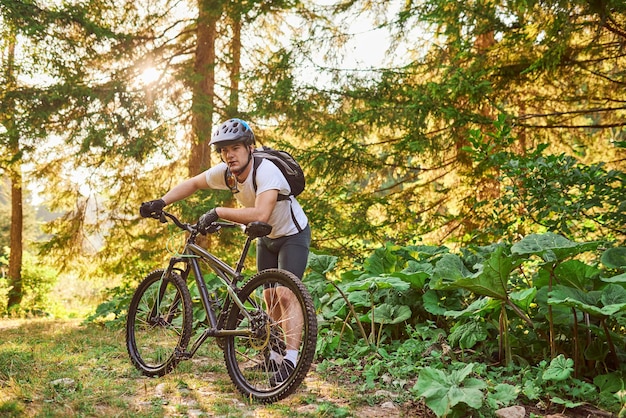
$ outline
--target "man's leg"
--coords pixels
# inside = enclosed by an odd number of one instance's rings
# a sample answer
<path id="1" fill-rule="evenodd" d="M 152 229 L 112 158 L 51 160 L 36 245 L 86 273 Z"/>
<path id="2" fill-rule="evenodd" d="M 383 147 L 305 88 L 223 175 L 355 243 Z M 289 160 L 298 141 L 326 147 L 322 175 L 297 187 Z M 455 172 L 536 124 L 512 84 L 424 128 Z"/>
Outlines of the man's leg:
<path id="1" fill-rule="evenodd" d="M 304 325 L 304 316 L 300 305 L 296 297 L 289 289 L 280 287 L 276 289 L 281 309 L 281 316 L 278 320 L 282 322 L 286 338 L 286 348 L 287 350 L 285 358 L 293 367 L 297 363 L 302 337 L 302 332 Z M 278 256 L 278 264 L 279 268 L 289 271 L 302 280 L 303 275 L 307 265 L 311 235 L 310 228 L 307 226 L 302 232 L 288 238 L 280 248 Z M 276 383 L 279 383 L 287 378 L 293 369 L 283 367 L 276 376 Z M 286 363 L 285 367 L 289 367 Z"/>
<path id="2" fill-rule="evenodd" d="M 304 321 L 302 311 L 295 295 L 288 289 L 284 287 L 265 289 L 264 294 L 270 316 L 283 330 L 285 337 L 286 346 L 287 350 L 293 350 L 298 351 L 300 345 Z M 290 359 L 294 365 L 297 358 Z"/>
<path id="3" fill-rule="evenodd" d="M 288 360 L 291 364 L 283 363 L 274 379 L 274 384 L 282 382 L 288 377 L 296 363 L 302 338 L 302 331 L 304 324 L 303 314 L 297 299 L 290 289 L 281 287 L 265 289 L 264 295 L 268 308 L 268 313 L 273 320 L 280 325 L 284 333 L 287 352 L 283 360 Z M 273 242 L 259 242 L 257 250 L 257 266 L 259 270 L 277 267 L 289 271 L 301 279 L 307 264 L 311 234 L 308 225 L 302 232 L 293 236 L 280 239 Z"/>

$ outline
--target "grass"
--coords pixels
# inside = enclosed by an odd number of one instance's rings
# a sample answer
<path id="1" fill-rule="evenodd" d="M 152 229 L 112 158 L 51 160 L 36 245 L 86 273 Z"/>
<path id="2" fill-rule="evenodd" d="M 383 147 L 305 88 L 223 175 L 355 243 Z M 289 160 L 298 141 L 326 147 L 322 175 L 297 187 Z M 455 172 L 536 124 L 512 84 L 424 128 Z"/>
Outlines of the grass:
<path id="1" fill-rule="evenodd" d="M 301 389 L 289 398 L 270 406 L 247 402 L 236 390 L 229 380 L 220 350 L 209 343 L 190 361 L 181 363 L 172 373 L 160 378 L 146 378 L 133 368 L 126 353 L 123 330 L 111 330 L 91 324 L 86 326 L 78 320 L 0 320 L 0 417 L 164 417 L 176 416 L 267 417 L 368 416 L 357 411 L 363 404 L 361 395 L 356 392 L 321 381 L 312 372 Z"/>

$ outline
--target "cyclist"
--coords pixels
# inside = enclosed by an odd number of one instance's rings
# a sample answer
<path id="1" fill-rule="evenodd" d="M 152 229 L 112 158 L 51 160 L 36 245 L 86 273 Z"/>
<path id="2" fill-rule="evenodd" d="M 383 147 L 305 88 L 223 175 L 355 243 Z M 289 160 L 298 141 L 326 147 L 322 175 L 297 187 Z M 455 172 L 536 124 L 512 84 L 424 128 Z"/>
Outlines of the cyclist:
<path id="1" fill-rule="evenodd" d="M 280 170 L 270 161 L 263 159 L 257 169 L 253 169 L 253 152 L 255 145 L 255 136 L 249 125 L 243 120 L 234 118 L 223 122 L 215 131 L 209 143 L 220 155 L 222 162 L 200 174 L 186 180 L 174 187 L 159 199 L 141 203 L 140 214 L 145 217 L 160 213 L 166 205 L 187 198 L 199 189 L 230 189 L 242 208 L 221 207 L 213 208 L 199 218 L 198 228 L 206 228 L 219 218 L 242 224 L 258 221 L 269 223 L 272 227 L 270 235 L 257 239 L 257 269 L 280 268 L 291 272 L 302 279 L 307 264 L 311 235 L 307 217 L 297 200 L 290 192 L 289 184 Z M 286 336 L 286 353 L 284 357 L 273 350 L 269 355 L 264 366 L 275 373 L 270 380 L 273 385 L 283 382 L 294 369 L 297 359 L 303 320 L 300 312 L 293 313 L 291 307 L 297 306 L 290 292 L 283 293 L 280 288 L 265 289 L 265 297 L 278 296 L 280 302 L 278 307 L 268 314 L 275 320 L 280 323 Z M 256 179 L 256 191 L 253 182 L 253 175 Z M 279 199 L 279 194 L 289 197 Z"/>

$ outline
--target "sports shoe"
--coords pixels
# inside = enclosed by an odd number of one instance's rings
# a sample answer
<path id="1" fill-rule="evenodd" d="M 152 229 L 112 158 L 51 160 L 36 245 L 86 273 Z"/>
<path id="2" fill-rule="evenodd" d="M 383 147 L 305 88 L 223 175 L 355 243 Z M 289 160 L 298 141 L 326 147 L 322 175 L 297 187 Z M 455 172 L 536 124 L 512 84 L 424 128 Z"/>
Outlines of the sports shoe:
<path id="1" fill-rule="evenodd" d="M 278 369 L 270 379 L 270 386 L 276 386 L 286 381 L 291 374 L 295 370 L 295 366 L 290 360 L 284 359 L 280 365 Z"/>
<path id="2" fill-rule="evenodd" d="M 253 366 L 246 367 L 245 371 L 252 372 L 262 372 L 275 373 L 279 370 L 279 366 L 277 362 L 273 359 L 266 358 L 264 362 L 258 363 Z"/>

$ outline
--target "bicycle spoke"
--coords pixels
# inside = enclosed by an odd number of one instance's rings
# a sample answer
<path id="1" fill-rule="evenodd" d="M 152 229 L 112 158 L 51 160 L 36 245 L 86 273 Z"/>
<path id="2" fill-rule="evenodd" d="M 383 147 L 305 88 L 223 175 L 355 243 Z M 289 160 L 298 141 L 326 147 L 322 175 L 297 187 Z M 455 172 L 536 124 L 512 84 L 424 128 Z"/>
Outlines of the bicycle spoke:
<path id="1" fill-rule="evenodd" d="M 161 375 L 171 370 L 179 360 L 175 355 L 179 347 L 185 347 L 190 337 L 191 327 L 186 316 L 191 316 L 190 301 L 185 302 L 185 297 L 180 296 L 186 289 L 184 283 L 180 277 L 174 276 L 170 279 L 163 279 L 159 276 L 160 272 L 154 272 L 143 281 L 131 303 L 127 325 L 127 347 L 133 363 L 143 372 L 148 375 Z"/>
<path id="2" fill-rule="evenodd" d="M 248 282 L 241 292 L 241 298 L 245 297 L 245 304 L 250 321 L 244 320 L 238 308 L 234 307 L 230 313 L 227 325 L 228 329 L 250 330 L 251 337 L 232 336 L 226 339 L 225 357 L 231 377 L 239 390 L 262 401 L 274 401 L 288 395 L 300 384 L 309 368 L 315 348 L 316 322 L 312 303 L 303 285 L 294 276 L 278 270 L 273 270 L 256 276 Z"/>

